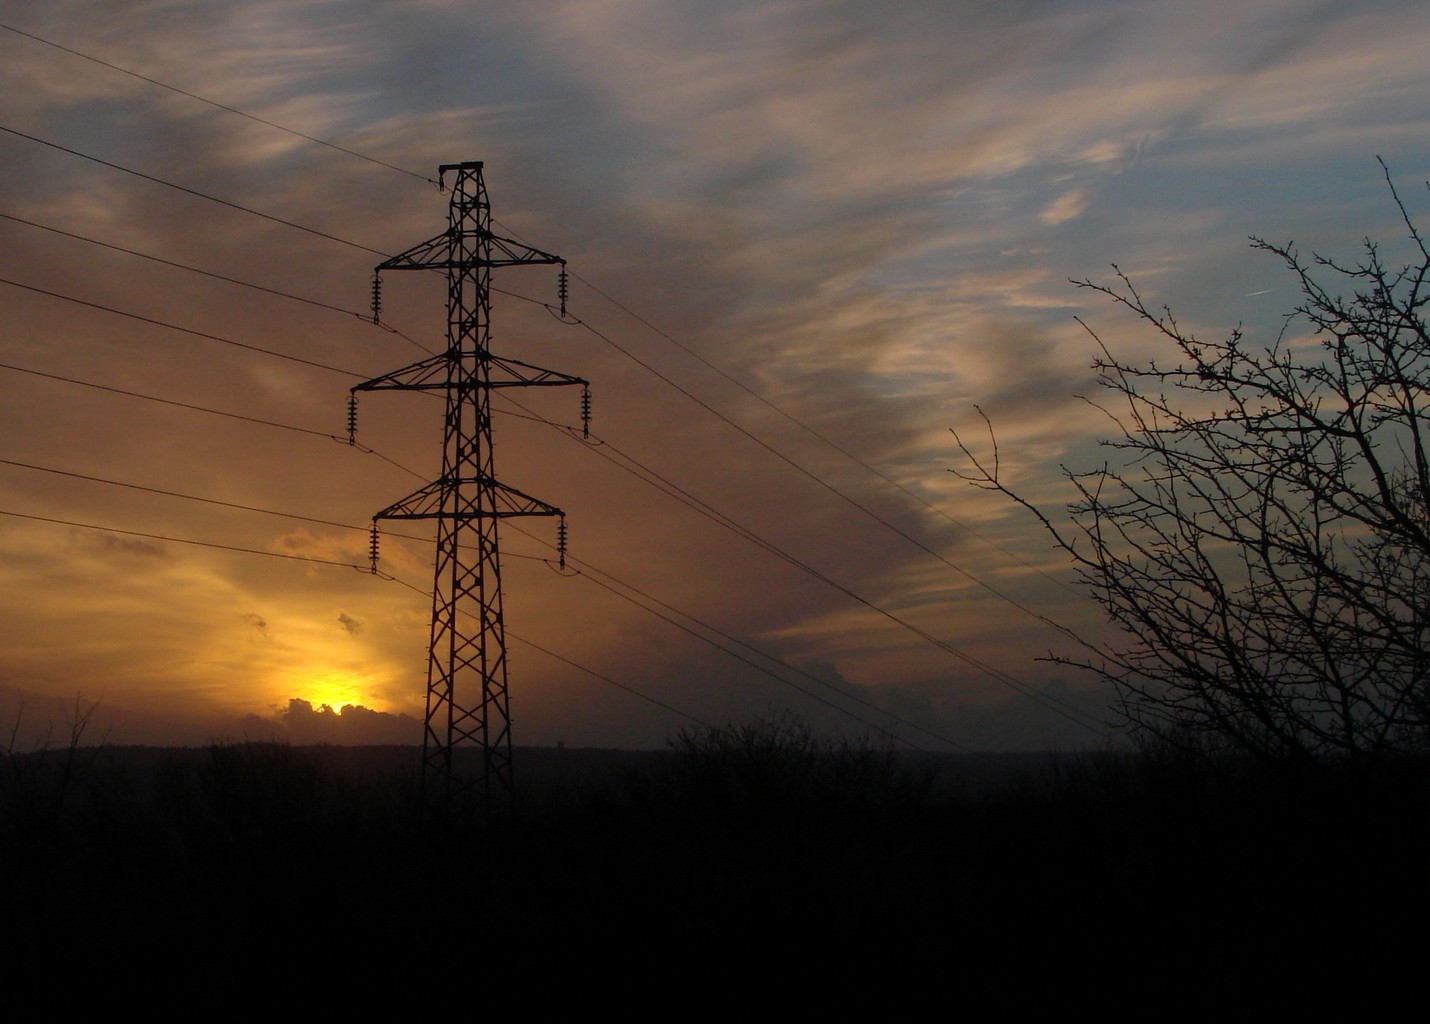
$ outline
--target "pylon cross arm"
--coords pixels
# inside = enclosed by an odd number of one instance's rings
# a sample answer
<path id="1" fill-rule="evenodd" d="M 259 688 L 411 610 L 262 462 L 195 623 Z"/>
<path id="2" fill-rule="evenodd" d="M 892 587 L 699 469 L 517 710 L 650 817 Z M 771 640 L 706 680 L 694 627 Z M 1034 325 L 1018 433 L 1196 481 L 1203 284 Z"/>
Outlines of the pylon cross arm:
<path id="1" fill-rule="evenodd" d="M 487 385 L 494 388 L 541 385 L 551 386 L 576 385 L 589 386 L 589 381 L 580 377 L 536 366 L 512 359 L 493 356 L 489 360 L 489 367 L 493 374 Z M 495 374 L 503 374 L 507 377 L 500 377 Z"/>
<path id="2" fill-rule="evenodd" d="M 510 239 L 495 235 L 482 229 L 466 233 L 466 237 L 477 239 L 477 250 L 488 249 L 491 255 L 474 256 L 462 253 L 460 243 L 462 235 L 450 229 L 444 232 L 389 258 L 376 266 L 374 271 L 395 270 L 438 269 L 566 264 L 563 258 Z"/>
<path id="3" fill-rule="evenodd" d="M 565 259 L 513 240 L 489 234 L 492 251 L 501 256 L 484 262 L 491 267 L 534 264 L 565 264 Z"/>
<path id="4" fill-rule="evenodd" d="M 505 485 L 492 481 L 495 491 L 497 504 L 501 506 L 496 513 L 499 517 L 532 516 L 564 516 L 563 510 Z"/>
<path id="5" fill-rule="evenodd" d="M 564 516 L 563 510 L 489 478 L 460 482 L 491 491 L 493 507 L 485 508 L 473 501 L 462 501 L 457 509 L 450 506 L 449 497 L 461 488 L 449 480 L 442 479 L 427 484 L 407 497 L 376 513 L 374 519 L 396 519 L 400 520 L 437 519 L 469 520 L 488 517 L 501 518 L 531 516 Z"/>
<path id="6" fill-rule="evenodd" d="M 375 267 L 375 271 L 417 269 L 429 269 L 456 266 L 452 258 L 452 238 L 450 232 L 445 232 L 389 258 Z"/>
<path id="7" fill-rule="evenodd" d="M 403 368 L 353 386 L 351 392 L 388 389 L 397 390 L 444 390 L 448 388 L 450 358 L 445 353 L 427 358 Z"/>

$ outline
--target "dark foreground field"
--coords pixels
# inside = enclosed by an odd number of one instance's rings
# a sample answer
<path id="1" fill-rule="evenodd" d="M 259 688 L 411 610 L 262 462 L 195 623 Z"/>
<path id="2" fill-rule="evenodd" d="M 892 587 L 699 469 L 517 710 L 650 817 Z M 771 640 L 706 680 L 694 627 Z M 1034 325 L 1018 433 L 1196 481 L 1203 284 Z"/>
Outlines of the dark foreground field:
<path id="1" fill-rule="evenodd" d="M 1372 1013 L 1393 990 L 1422 988 L 1430 897 L 1430 788 L 1418 771 L 1281 773 L 1224 762 L 1208 764 L 1166 754 L 925 758 L 749 736 L 746 743 L 689 743 L 665 752 L 517 750 L 521 802 L 513 814 L 461 817 L 451 829 L 434 828 L 417 798 L 415 749 L 224 745 L 201 749 L 108 748 L 5 756 L 0 765 L 0 906 L 11 991 L 64 992 L 66 984 L 154 984 L 154 998 L 188 984 L 235 995 L 297 977 L 352 997 L 430 999 L 435 992 L 519 999 L 532 1009 L 581 997 L 606 1006 L 679 987 L 688 1001 L 663 1016 L 704 1016 L 699 1007 L 778 992 L 770 1010 L 875 1004 L 897 1011 L 917 992 L 951 1005 L 992 996 L 1007 1009 L 1093 1001 L 1104 1010 L 1209 1006 L 1250 997 L 1269 1007 L 1351 999 Z"/>

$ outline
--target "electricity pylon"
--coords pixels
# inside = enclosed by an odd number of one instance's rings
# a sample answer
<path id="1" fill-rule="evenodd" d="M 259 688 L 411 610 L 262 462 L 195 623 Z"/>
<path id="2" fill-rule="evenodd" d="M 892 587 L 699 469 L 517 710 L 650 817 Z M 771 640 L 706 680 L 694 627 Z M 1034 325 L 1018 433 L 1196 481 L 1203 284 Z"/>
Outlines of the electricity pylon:
<path id="1" fill-rule="evenodd" d="M 445 425 L 441 477 L 375 514 L 374 518 L 374 571 L 377 520 L 435 519 L 436 545 L 423 748 L 422 786 L 429 803 L 448 813 L 458 792 L 480 786 L 479 797 L 489 813 L 497 799 L 513 797 L 510 715 L 497 526 L 503 517 L 559 516 L 558 549 L 564 569 L 566 526 L 562 510 L 498 482 L 494 474 L 490 404 L 494 388 L 589 384 L 584 379 L 493 355 L 489 349 L 491 272 L 494 268 L 542 264 L 560 264 L 562 314 L 566 295 L 564 259 L 491 233 L 490 207 L 481 162 L 441 165 L 439 182 L 454 171 L 446 231 L 376 266 L 373 287 L 373 319 L 379 317 L 382 270 L 445 270 L 447 279 L 447 346 L 444 352 L 351 388 L 350 411 L 357 392 L 381 390 L 434 391 L 445 394 Z M 453 752 L 463 746 L 480 746 L 484 763 L 480 780 L 454 779 Z M 588 391 L 583 394 L 583 413 L 589 409 Z"/>

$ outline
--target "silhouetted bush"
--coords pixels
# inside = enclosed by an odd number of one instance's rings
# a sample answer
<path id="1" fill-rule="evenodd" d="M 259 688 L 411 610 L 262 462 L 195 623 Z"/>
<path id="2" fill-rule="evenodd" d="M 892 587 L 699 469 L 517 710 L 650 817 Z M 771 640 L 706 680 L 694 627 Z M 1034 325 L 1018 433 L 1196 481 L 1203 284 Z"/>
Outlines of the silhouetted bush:
<path id="1" fill-rule="evenodd" d="M 49 830 L 16 831 L 13 802 L 0 805 L 0 913 L 10 933 L 28 937 L 17 956 L 36 970 L 94 971 L 157 964 L 195 978 L 277 971 L 299 964 L 306 973 L 374 964 L 393 978 L 431 969 L 436 956 L 496 974 L 538 965 L 565 978 L 608 979 L 624 971 L 729 978 L 814 970 L 825 985 L 926 976 L 976 990 L 1017 981 L 1025 969 L 1059 983 L 1047 992 L 1104 991 L 1111 975 L 1123 996 L 1154 993 L 1180 974 L 1247 983 L 1290 942 L 1330 948 L 1354 935 L 1356 962 L 1399 955 L 1379 922 L 1407 928 L 1428 908 L 1423 866 L 1430 854 L 1427 784 L 1422 773 L 1279 775 L 1249 760 L 1192 755 L 1175 747 L 1028 759 L 998 782 L 957 785 L 964 775 L 987 777 L 996 759 L 916 757 L 865 743 L 819 740 L 795 717 L 681 732 L 665 751 L 596 760 L 609 767 L 527 795 L 515 816 L 464 819 L 441 829 L 423 815 L 413 780 L 417 751 L 396 751 L 401 769 L 363 770 L 353 751 L 242 743 L 181 752 L 120 748 L 100 754 Z"/>

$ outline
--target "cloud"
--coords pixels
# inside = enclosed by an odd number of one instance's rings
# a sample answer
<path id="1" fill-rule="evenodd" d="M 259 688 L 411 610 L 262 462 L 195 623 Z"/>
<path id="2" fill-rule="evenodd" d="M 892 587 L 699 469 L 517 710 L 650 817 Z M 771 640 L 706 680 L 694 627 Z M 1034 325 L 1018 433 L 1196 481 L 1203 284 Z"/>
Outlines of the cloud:
<path id="1" fill-rule="evenodd" d="M 151 540 L 108 533 L 89 532 L 81 535 L 83 542 L 103 552 L 157 558 L 165 558 L 169 556 L 169 552 L 163 544 Z"/>
<path id="2" fill-rule="evenodd" d="M 951 425 L 983 437 L 973 404 L 994 416 L 1005 470 L 1036 496 L 1052 494 L 1059 460 L 1078 464 L 1097 427 L 1073 395 L 1088 391 L 1091 343 L 1071 317 L 1092 307 L 1065 283 L 1116 261 L 1213 322 L 1248 286 L 1226 257 L 1248 231 L 1322 230 L 1376 187 L 1372 142 L 1399 138 L 1407 177 L 1423 168 L 1425 23 L 1414 6 L 1386 3 L 1370 11 L 1282 2 L 1019 4 L 553 0 L 528 6 L 230 4 L 217 15 L 194 2 L 50 5 L 34 15 L 38 34 L 428 175 L 447 160 L 486 159 L 496 215 L 664 331 L 920 498 L 904 495 L 679 351 L 577 281 L 573 294 L 587 322 L 780 453 L 759 447 L 578 327 L 557 326 L 543 309 L 499 295 L 494 315 L 499 352 L 593 379 L 599 437 L 782 545 L 822 573 L 1021 673 L 1031 655 L 1004 608 L 970 600 L 967 582 L 781 460 L 786 456 L 952 560 L 1037 600 L 1035 576 L 939 517 L 947 512 L 1046 569 L 1046 547 L 952 477 Z M 364 396 L 360 438 L 382 457 L 339 443 L 346 387 L 418 357 L 408 342 L 358 321 L 375 253 L 398 251 L 441 231 L 447 200 L 429 186 L 18 37 L 1 39 L 0 82 L 28 131 L 356 242 L 345 247 L 13 138 L 0 138 L 0 174 L 15 213 L 334 304 L 346 313 L 289 302 L 4 222 L 0 258 L 13 278 L 326 363 L 352 376 L 264 357 L 21 292 L 7 295 L 7 361 L 303 428 L 305 434 L 72 387 L 0 375 L 0 431 L 37 462 L 205 496 L 358 526 L 438 472 L 441 404 L 411 395 Z M 66 544 L 62 529 L 0 524 L 0 617 L 18 623 L 0 668 L 64 691 L 80 678 L 245 713 L 289 696 L 328 676 L 363 680 L 350 692 L 396 710 L 419 700 L 431 599 L 380 578 L 337 567 L 139 541 Z M 499 419 L 498 477 L 569 512 L 575 553 L 725 630 L 769 637 L 867 688 L 913 686 L 937 709 L 983 685 L 852 607 L 845 596 L 761 552 L 538 424 Z M 729 698 L 743 670 L 722 656 L 691 657 L 687 638 L 588 585 L 523 559 L 504 558 L 503 594 L 513 630 L 622 681 L 676 694 L 718 720 L 767 700 Z M 146 496 L 53 488 L 25 493 L 35 513 L 105 523 L 246 549 L 367 565 L 367 535 Z M 657 743 L 669 719 L 631 724 L 623 695 L 578 686 L 576 670 L 523 653 L 512 659 L 518 735 Z M 392 275 L 384 314 L 430 347 L 447 329 L 435 275 Z M 382 568 L 425 592 L 434 578 L 429 524 L 384 523 Z M 300 733 L 332 736 L 375 712 L 283 707 Z M 1147 351 L 1138 329 L 1100 309 L 1093 323 L 1119 353 Z M 503 522 L 503 555 L 550 553 Z M 1325 196 L 1355 159 L 1368 165 L 1339 206 Z M 514 273 L 497 284 L 545 298 L 551 279 Z M 153 557 L 143 574 L 78 552 Z M 568 419 L 570 406 L 542 396 L 538 414 Z"/>
<path id="3" fill-rule="evenodd" d="M 260 719 L 249 724 L 256 725 L 261 721 L 279 736 L 296 744 L 373 745 L 420 743 L 421 723 L 407 715 L 375 711 L 360 705 L 345 705 L 337 710 L 326 704 L 314 708 L 308 700 L 293 698 L 284 707 L 276 709 L 268 721 Z"/>
<path id="4" fill-rule="evenodd" d="M 1046 206 L 1039 215 L 1040 219 L 1049 226 L 1058 225 L 1081 215 L 1087 207 L 1090 200 L 1090 192 L 1086 189 L 1076 189 L 1062 195 Z"/>

